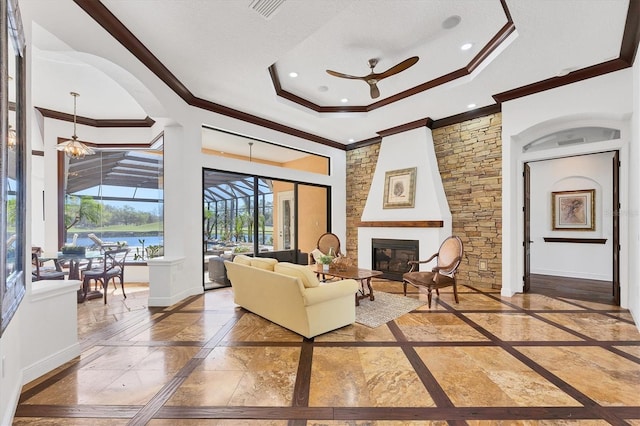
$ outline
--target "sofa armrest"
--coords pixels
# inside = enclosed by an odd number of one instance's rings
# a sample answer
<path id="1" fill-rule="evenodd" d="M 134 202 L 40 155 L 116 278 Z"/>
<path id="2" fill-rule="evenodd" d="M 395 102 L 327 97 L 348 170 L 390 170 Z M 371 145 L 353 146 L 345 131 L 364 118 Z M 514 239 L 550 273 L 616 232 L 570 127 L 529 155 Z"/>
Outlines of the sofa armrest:
<path id="1" fill-rule="evenodd" d="M 350 295 L 354 295 L 358 290 L 359 287 L 357 281 L 352 279 L 344 279 L 346 280 L 334 281 L 325 283 L 317 287 L 306 288 L 303 295 L 304 296 L 305 306 L 309 306 Z"/>

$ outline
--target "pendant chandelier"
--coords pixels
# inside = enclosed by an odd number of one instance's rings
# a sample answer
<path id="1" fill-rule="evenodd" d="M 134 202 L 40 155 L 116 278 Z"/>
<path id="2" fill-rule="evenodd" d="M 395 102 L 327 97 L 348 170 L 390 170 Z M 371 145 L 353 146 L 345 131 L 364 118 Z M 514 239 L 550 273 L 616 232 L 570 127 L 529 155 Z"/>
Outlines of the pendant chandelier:
<path id="1" fill-rule="evenodd" d="M 71 139 L 57 145 L 56 149 L 65 153 L 69 158 L 76 159 L 82 159 L 87 155 L 91 155 L 95 154 L 95 151 L 89 147 L 78 140 L 76 133 L 76 101 L 79 94 L 74 92 L 69 93 L 74 97 L 74 109 L 73 122 L 74 126 L 73 131 L 73 135 Z"/>

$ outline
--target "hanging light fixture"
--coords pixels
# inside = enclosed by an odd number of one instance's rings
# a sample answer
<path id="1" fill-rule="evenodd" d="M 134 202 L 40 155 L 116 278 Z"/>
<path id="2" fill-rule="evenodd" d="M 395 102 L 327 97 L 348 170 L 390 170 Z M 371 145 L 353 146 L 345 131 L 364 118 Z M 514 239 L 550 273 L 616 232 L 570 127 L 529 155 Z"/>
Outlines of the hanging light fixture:
<path id="1" fill-rule="evenodd" d="M 91 155 L 95 154 L 95 151 L 89 147 L 78 140 L 76 133 L 76 101 L 79 94 L 74 92 L 69 93 L 74 97 L 74 111 L 73 120 L 74 126 L 73 135 L 71 139 L 57 145 L 56 149 L 65 153 L 69 157 L 75 159 L 82 159 L 87 155 Z"/>
<path id="2" fill-rule="evenodd" d="M 13 151 L 16 147 L 17 143 L 17 138 L 16 131 L 11 127 L 13 126 L 9 125 L 8 134 L 8 148 Z"/>

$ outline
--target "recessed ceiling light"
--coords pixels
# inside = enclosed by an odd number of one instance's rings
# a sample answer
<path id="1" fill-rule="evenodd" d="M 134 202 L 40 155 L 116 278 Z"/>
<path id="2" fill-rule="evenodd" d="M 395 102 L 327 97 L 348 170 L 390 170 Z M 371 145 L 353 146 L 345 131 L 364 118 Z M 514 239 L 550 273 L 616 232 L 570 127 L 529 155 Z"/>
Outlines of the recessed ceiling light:
<path id="1" fill-rule="evenodd" d="M 473 43 L 465 43 L 460 46 L 461 51 L 462 50 L 465 51 L 471 49 L 473 47 Z"/>
<path id="2" fill-rule="evenodd" d="M 348 141 L 348 142 L 353 143 L 355 140 L 352 138 L 351 137 Z"/>
<path id="3" fill-rule="evenodd" d="M 296 72 L 290 72 L 289 75 L 289 77 L 294 78 L 298 77 L 298 73 Z"/>
<path id="4" fill-rule="evenodd" d="M 457 26 L 461 21 L 461 17 L 458 15 L 452 15 L 444 20 L 442 23 L 442 28 L 447 29 L 451 29 Z"/>
<path id="5" fill-rule="evenodd" d="M 347 103 L 348 101 L 348 99 L 346 98 L 342 98 L 341 101 L 343 103 Z"/>
<path id="6" fill-rule="evenodd" d="M 470 108 L 475 108 L 476 106 L 476 104 L 475 103 L 471 103 L 467 105 L 467 108 L 472 109 Z"/>

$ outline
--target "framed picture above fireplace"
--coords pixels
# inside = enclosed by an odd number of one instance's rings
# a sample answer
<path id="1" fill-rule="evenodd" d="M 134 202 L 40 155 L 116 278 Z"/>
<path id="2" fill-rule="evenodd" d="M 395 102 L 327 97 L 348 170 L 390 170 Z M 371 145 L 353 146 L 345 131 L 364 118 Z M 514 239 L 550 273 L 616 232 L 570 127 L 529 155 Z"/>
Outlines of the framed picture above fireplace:
<path id="1" fill-rule="evenodd" d="M 386 171 L 385 180 L 383 204 L 383 209 L 404 208 L 413 208 L 415 201 L 415 194 L 416 172 L 417 168 L 409 168 L 390 171 Z"/>

